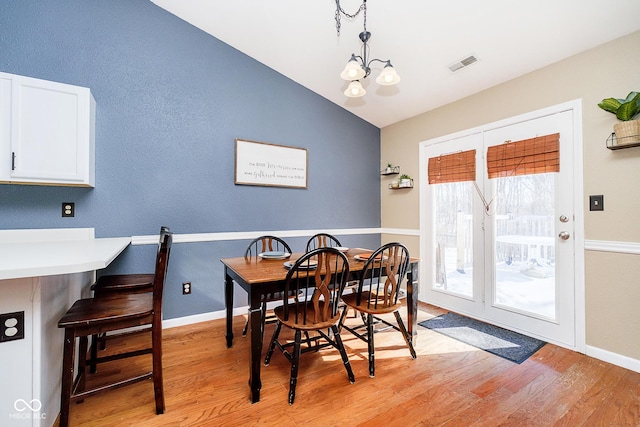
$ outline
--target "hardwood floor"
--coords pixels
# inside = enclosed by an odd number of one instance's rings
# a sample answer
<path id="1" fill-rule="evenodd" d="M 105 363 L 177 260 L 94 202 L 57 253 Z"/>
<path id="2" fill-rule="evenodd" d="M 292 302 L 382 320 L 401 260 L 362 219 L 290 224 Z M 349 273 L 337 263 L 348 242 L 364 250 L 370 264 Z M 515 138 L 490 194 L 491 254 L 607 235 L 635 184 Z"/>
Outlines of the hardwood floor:
<path id="1" fill-rule="evenodd" d="M 291 407 L 287 402 L 290 364 L 277 349 L 269 366 L 262 368 L 261 402 L 254 404 L 249 402 L 248 373 L 248 339 L 240 336 L 246 317 L 238 315 L 234 320 L 234 348 L 226 349 L 224 335 L 225 323 L 223 319 L 164 330 L 164 381 L 166 400 L 166 414 L 155 415 L 152 382 L 148 381 L 91 397 L 71 407 L 71 426 L 251 426 L 255 425 L 356 426 L 584 426 L 640 426 L 640 374 L 549 344 L 519 365 L 419 326 L 416 348 L 419 357 L 413 361 L 399 332 L 389 331 L 376 333 L 376 378 L 369 378 L 366 344 L 345 331 L 343 338 L 356 378 L 354 385 L 349 383 L 337 350 L 327 349 L 302 355 L 295 404 Z M 90 381 L 99 382 L 106 376 L 137 369 L 150 362 L 150 357 L 144 356 L 134 363 L 102 365 Z M 421 305 L 420 321 L 446 312 L 433 306 Z M 269 324 L 264 338 L 267 343 L 274 326 Z"/>

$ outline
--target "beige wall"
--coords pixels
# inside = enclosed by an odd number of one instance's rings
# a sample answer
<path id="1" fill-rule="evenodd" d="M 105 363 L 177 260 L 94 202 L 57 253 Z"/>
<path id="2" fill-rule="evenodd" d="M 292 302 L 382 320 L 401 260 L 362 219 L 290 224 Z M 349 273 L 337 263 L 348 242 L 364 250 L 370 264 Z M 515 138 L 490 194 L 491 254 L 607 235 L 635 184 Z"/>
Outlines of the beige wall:
<path id="1" fill-rule="evenodd" d="M 382 210 L 382 228 L 419 229 L 419 201 L 418 152 L 419 142 L 576 99 L 582 99 L 583 119 L 585 239 L 591 241 L 631 242 L 640 246 L 640 147 L 613 151 L 606 148 L 606 140 L 616 122 L 615 117 L 596 106 L 605 97 L 625 97 L 630 90 L 640 91 L 640 31 L 626 36 L 461 100 L 382 129 L 381 160 L 401 166 L 401 173 L 407 173 L 415 179 L 415 189 L 391 191 L 387 187 L 389 179 L 382 177 L 381 188 Z M 640 322 L 640 255 L 588 251 L 585 255 L 586 297 L 586 340 L 588 345 L 640 360 L 640 333 L 637 326 Z M 384 240 L 401 240 L 410 246 L 411 254 L 419 254 L 419 237 L 384 235 Z M 603 194 L 605 210 L 601 212 L 588 212 L 588 195 Z M 462 72 L 474 72 L 472 67 Z"/>

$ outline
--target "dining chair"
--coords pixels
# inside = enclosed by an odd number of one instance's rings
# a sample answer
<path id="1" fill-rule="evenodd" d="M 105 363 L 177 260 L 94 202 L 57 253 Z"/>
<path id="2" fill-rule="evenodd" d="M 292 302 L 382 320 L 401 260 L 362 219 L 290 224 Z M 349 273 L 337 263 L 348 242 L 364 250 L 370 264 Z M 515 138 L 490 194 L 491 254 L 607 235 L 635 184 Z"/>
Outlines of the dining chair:
<path id="1" fill-rule="evenodd" d="M 374 325 L 381 323 L 396 330 L 401 332 L 408 346 L 412 358 L 416 359 L 416 354 L 406 328 L 399 313 L 402 303 L 399 297 L 402 281 L 406 274 L 409 266 L 409 253 L 407 248 L 400 243 L 395 242 L 386 244 L 369 254 L 361 254 L 365 264 L 356 288 L 353 293 L 343 295 L 342 300 L 348 308 L 352 308 L 360 313 L 363 324 L 358 326 L 348 326 L 345 322 L 347 310 L 343 310 L 339 326 L 347 330 L 368 344 L 369 373 L 371 378 L 375 376 L 374 337 L 375 332 Z M 397 324 L 392 323 L 379 316 L 389 313 L 394 313 Z"/>
<path id="2" fill-rule="evenodd" d="M 155 273 L 133 273 L 127 274 L 102 275 L 91 287 L 94 298 L 101 298 L 118 294 L 128 294 L 149 292 L 153 291 L 153 285 Z M 91 344 L 91 358 L 95 360 L 97 358 L 98 346 L 103 351 L 106 347 L 106 342 L 109 338 L 103 332 L 92 337 Z M 166 226 L 161 226 L 157 249 L 156 258 L 160 250 L 165 234 L 169 232 L 170 228 Z M 92 373 L 96 373 L 96 366 L 92 365 L 90 369 Z"/>
<path id="3" fill-rule="evenodd" d="M 307 243 L 306 252 L 317 248 L 326 247 L 337 247 L 341 248 L 343 246 L 338 239 L 334 236 L 330 234 L 326 233 L 318 233 L 310 238 Z M 353 281 L 348 281 L 345 286 L 344 293 L 348 293 L 352 292 L 357 282 Z M 357 316 L 357 312 L 354 311 L 354 316 Z M 344 308 L 344 304 L 342 304 L 342 308 Z"/>
<path id="4" fill-rule="evenodd" d="M 162 299 L 172 241 L 172 233 L 167 231 L 163 236 L 156 260 L 152 292 L 115 294 L 109 297 L 80 299 L 74 303 L 58 322 L 58 328 L 64 328 L 64 336 L 60 415 L 60 427 L 67 427 L 69 423 L 69 413 L 71 402 L 82 401 L 87 397 L 100 392 L 149 379 L 153 379 L 156 414 L 162 414 L 165 410 L 162 364 Z M 108 384 L 103 384 L 91 389 L 86 389 L 87 366 L 99 363 L 104 363 L 125 358 L 139 356 L 145 354 L 152 354 L 151 371 L 127 378 L 120 378 Z M 110 355 L 87 360 L 88 337 L 103 332 L 113 332 L 124 333 L 130 328 L 141 328 L 152 333 L 150 344 L 138 349 L 127 349 L 120 352 L 115 351 Z M 76 340 L 78 340 L 78 372 L 74 379 Z"/>
<path id="5" fill-rule="evenodd" d="M 266 252 L 281 252 L 291 254 L 292 251 L 289 245 L 282 239 L 278 237 L 269 235 L 265 235 L 256 238 L 250 242 L 245 251 L 244 255 L 245 259 L 250 259 L 259 257 L 262 254 Z M 267 322 L 275 322 L 275 317 L 267 317 L 267 303 L 281 300 L 281 293 L 277 292 L 263 296 L 262 307 L 261 334 L 264 335 L 264 327 Z M 249 324 L 249 318 L 248 316 L 242 333 L 243 337 L 247 335 Z"/>
<path id="6" fill-rule="evenodd" d="M 341 338 L 339 329 L 340 315 L 339 305 L 341 295 L 349 273 L 348 259 L 343 253 L 333 248 L 319 248 L 306 253 L 291 266 L 285 280 L 285 286 L 282 298 L 282 304 L 274 309 L 277 325 L 269 345 L 264 365 L 268 366 L 276 345 L 291 363 L 290 384 L 288 400 L 291 406 L 294 402 L 301 353 L 318 350 L 324 347 L 332 346 L 339 351 L 350 382 L 354 384 L 355 378 Z M 282 326 L 293 329 L 295 337 L 293 342 L 284 342 L 279 339 Z M 305 333 L 304 342 L 309 343 L 308 347 L 302 348 L 302 333 Z M 316 332 L 311 338 L 309 332 Z M 288 295 L 295 295 L 291 299 Z M 310 344 L 313 339 L 315 345 Z"/>
<path id="7" fill-rule="evenodd" d="M 326 233 L 318 233 L 310 238 L 307 243 L 306 248 L 306 252 L 309 252 L 311 250 L 323 247 L 340 247 L 342 246 L 340 242 L 336 237 Z"/>

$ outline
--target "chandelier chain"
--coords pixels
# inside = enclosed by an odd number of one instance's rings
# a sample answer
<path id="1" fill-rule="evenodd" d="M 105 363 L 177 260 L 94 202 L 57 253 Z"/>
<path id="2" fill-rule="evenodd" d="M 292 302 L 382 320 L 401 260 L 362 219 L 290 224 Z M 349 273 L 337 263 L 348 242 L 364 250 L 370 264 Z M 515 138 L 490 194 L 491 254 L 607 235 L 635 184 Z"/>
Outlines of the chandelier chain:
<path id="1" fill-rule="evenodd" d="M 337 35 L 340 36 L 341 24 L 340 19 L 342 15 L 350 19 L 356 18 L 360 13 L 364 11 L 364 31 L 366 31 L 366 0 L 363 0 L 363 2 L 358 9 L 354 14 L 350 14 L 344 11 L 344 10 L 340 5 L 340 0 L 336 0 L 336 9 L 335 16 Z"/>

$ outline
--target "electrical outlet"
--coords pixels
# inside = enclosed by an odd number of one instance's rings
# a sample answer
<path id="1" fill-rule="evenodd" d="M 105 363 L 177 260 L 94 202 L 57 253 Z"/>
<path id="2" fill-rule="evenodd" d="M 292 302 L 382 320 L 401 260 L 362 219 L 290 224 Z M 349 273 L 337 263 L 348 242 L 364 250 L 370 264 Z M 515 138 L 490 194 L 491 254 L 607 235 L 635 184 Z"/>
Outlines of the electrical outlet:
<path id="1" fill-rule="evenodd" d="M 0 342 L 24 339 L 24 311 L 18 312 L 0 314 Z"/>
<path id="2" fill-rule="evenodd" d="M 183 295 L 187 295 L 191 294 L 192 288 L 191 282 L 183 282 L 182 285 L 182 293 Z"/>
<path id="3" fill-rule="evenodd" d="M 74 217 L 75 211 L 75 206 L 73 202 L 63 202 L 62 205 L 62 217 Z"/>

